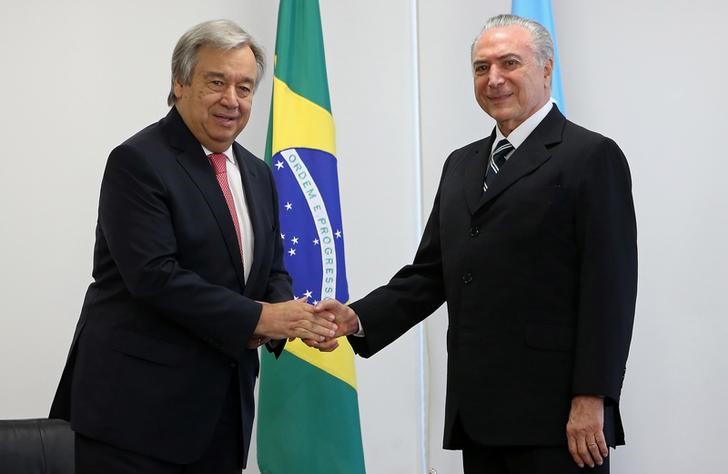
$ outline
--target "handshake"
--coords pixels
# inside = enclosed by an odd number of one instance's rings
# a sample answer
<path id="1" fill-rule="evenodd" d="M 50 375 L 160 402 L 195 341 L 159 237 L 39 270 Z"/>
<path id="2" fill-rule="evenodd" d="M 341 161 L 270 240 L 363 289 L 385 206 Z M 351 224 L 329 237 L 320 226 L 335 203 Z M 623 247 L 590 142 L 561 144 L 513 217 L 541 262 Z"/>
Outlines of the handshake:
<path id="1" fill-rule="evenodd" d="M 272 339 L 292 339 L 299 338 L 307 345 L 325 352 L 331 352 L 339 346 L 336 338 L 359 332 L 359 321 L 355 312 L 347 306 L 333 299 L 329 299 L 319 302 L 316 306 L 306 303 L 307 297 L 280 303 L 270 303 L 260 302 L 263 306 L 259 320 L 253 335 L 247 342 L 247 347 L 252 349 L 266 343 Z"/>

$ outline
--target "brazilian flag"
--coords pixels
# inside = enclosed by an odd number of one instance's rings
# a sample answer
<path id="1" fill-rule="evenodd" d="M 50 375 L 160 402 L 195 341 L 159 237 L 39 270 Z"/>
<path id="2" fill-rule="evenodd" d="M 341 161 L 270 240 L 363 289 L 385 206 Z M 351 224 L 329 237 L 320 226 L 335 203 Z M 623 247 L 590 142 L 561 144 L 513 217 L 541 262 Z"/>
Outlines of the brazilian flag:
<path id="1" fill-rule="evenodd" d="M 334 124 L 330 105 L 318 0 L 281 0 L 279 7 L 272 102 L 265 159 L 272 168 L 279 195 L 281 234 L 285 255 L 285 265 L 292 277 L 295 297 L 306 296 L 312 304 L 326 298 L 348 301 L 344 254 L 344 235 L 339 198 Z M 345 338 L 340 338 L 339 348 L 330 354 L 306 347 L 300 340 L 288 342 L 279 360 L 262 350 L 257 437 L 258 464 L 262 474 L 359 474 L 365 472 L 360 426 L 353 351 Z"/>

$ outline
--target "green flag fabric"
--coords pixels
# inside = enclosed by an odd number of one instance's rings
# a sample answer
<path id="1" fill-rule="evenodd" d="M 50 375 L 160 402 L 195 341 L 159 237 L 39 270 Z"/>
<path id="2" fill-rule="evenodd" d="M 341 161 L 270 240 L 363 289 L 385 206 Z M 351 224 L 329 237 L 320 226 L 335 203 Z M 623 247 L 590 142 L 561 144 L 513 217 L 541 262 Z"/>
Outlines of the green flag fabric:
<path id="1" fill-rule="evenodd" d="M 287 271 L 292 275 L 295 297 L 306 296 L 312 304 L 326 298 L 335 298 L 346 303 L 348 296 L 344 255 L 344 235 L 340 207 L 334 125 L 329 97 L 322 32 L 318 0 L 280 0 L 275 59 L 273 93 L 265 158 L 272 168 L 279 196 L 281 235 Z M 262 350 L 257 425 L 257 456 L 261 474 L 365 474 L 358 406 L 357 390 L 352 349 L 345 338 L 340 338 L 338 349 L 331 353 L 322 353 L 306 346 L 299 340 L 288 342 L 279 360 Z"/>

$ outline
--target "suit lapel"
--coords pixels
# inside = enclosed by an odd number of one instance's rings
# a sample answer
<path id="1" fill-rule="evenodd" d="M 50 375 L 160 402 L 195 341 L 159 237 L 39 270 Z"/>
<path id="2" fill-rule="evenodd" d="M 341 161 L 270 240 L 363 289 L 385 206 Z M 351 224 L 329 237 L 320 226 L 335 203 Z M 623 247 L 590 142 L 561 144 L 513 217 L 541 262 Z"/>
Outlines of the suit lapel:
<path id="1" fill-rule="evenodd" d="M 184 168 L 203 196 L 218 224 L 219 229 L 223 236 L 227 249 L 241 286 L 245 288 L 244 272 L 240 256 L 240 252 L 236 234 L 228 208 L 211 166 L 203 151 L 202 147 L 186 126 L 174 106 L 166 118 L 166 129 L 171 145 L 179 151 L 177 158 L 178 163 Z"/>
<path id="2" fill-rule="evenodd" d="M 524 176 L 530 173 L 539 167 L 551 157 L 550 147 L 554 144 L 560 142 L 565 119 L 555 104 L 550 112 L 509 158 L 496 177 L 493 183 L 486 193 L 482 193 L 477 207 L 478 209 L 497 198 L 501 194 Z"/>
<path id="3" fill-rule="evenodd" d="M 473 156 L 467 160 L 464 169 L 464 188 L 466 195 L 466 200 L 470 213 L 473 214 L 478 210 L 481 205 L 481 201 L 483 194 L 483 187 L 485 172 L 493 142 L 495 138 L 495 129 L 490 137 L 484 140 L 481 146 L 475 148 Z"/>
<path id="4" fill-rule="evenodd" d="M 258 211 L 266 207 L 258 204 L 261 194 L 258 183 L 257 172 L 248 159 L 244 158 L 249 154 L 246 150 L 235 141 L 233 146 L 236 159 L 240 170 L 246 202 L 250 218 L 254 236 L 253 255 L 245 258 L 252 258 L 251 267 L 246 288 L 252 290 L 258 287 L 258 280 L 262 277 L 260 269 L 262 260 L 262 254 L 265 248 L 265 244 L 262 240 L 263 236 L 267 235 L 265 224 L 261 219 Z"/>

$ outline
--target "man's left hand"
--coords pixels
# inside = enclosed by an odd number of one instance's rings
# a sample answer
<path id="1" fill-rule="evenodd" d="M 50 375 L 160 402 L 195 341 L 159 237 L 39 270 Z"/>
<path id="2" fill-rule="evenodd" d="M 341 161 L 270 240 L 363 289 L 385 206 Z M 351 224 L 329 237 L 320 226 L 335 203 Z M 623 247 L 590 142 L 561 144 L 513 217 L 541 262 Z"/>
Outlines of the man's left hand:
<path id="1" fill-rule="evenodd" d="M 587 395 L 573 396 L 568 422 L 566 427 L 569 451 L 577 465 L 582 469 L 585 465 L 593 468 L 595 465 L 602 465 L 604 460 L 608 455 L 608 447 L 603 433 L 604 421 L 604 402 L 602 397 Z"/>

